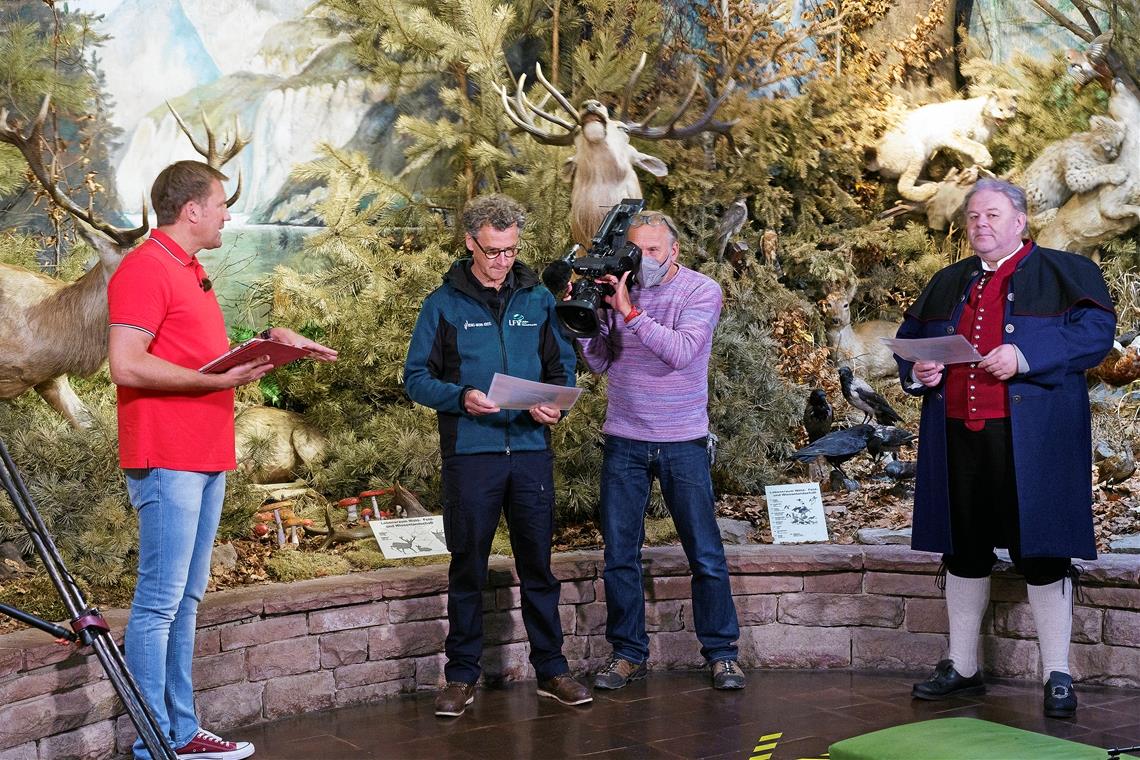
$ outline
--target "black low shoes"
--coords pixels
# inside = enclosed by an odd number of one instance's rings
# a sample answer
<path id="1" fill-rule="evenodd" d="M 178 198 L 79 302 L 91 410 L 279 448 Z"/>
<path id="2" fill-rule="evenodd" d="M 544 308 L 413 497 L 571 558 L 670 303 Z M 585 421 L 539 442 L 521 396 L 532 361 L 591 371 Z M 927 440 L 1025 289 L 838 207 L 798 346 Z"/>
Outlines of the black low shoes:
<path id="1" fill-rule="evenodd" d="M 944 659 L 937 664 L 935 672 L 928 680 L 914 685 L 912 689 L 912 697 L 927 700 L 940 700 L 958 696 L 980 695 L 985 693 L 985 686 L 983 676 L 980 668 L 973 676 L 964 677 L 954 669 L 952 660 Z"/>
<path id="2" fill-rule="evenodd" d="M 1052 671 L 1044 688 L 1044 716 L 1054 718 L 1074 718 L 1078 703 L 1070 675 L 1056 671 Z"/>

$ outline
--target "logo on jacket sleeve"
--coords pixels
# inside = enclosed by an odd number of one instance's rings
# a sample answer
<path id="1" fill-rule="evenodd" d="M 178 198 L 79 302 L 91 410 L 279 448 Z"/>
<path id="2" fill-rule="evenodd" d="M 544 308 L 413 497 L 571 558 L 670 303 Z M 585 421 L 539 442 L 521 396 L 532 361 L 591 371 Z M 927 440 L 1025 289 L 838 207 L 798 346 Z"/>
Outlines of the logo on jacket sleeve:
<path id="1" fill-rule="evenodd" d="M 510 316 L 508 323 L 509 325 L 515 327 L 523 327 L 538 326 L 538 324 L 527 319 L 524 314 L 516 313 Z"/>

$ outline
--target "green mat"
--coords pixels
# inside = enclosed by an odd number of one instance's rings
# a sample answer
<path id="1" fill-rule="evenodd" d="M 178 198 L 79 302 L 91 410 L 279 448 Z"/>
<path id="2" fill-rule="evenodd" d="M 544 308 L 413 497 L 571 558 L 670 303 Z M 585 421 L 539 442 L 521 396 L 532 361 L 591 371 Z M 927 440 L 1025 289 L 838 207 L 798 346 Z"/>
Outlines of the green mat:
<path id="1" fill-rule="evenodd" d="M 1108 750 L 982 720 L 970 718 L 945 718 L 898 726 L 847 739 L 830 745 L 830 760 L 1107 760 Z M 1133 754 L 1122 758 L 1137 758 Z"/>

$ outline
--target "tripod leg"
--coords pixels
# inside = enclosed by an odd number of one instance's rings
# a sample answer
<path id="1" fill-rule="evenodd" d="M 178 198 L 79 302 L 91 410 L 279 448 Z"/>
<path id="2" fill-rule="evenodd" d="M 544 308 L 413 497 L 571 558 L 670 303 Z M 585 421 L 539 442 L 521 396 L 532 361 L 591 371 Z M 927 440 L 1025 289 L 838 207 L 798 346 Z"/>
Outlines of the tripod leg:
<path id="1" fill-rule="evenodd" d="M 162 733 L 157 721 L 142 695 L 137 684 L 127 668 L 121 652 L 107 633 L 99 634 L 91 643 L 94 650 L 124 706 L 142 741 L 154 760 L 176 760 L 176 756 L 166 736 Z"/>

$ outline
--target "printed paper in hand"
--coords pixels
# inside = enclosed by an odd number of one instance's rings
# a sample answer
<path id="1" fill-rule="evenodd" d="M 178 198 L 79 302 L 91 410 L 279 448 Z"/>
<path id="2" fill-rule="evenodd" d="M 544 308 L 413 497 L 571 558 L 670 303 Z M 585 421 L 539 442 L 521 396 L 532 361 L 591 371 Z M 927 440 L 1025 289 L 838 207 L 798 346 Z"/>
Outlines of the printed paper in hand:
<path id="1" fill-rule="evenodd" d="M 904 359 L 913 362 L 924 361 L 935 361 L 946 365 L 979 361 L 983 358 L 964 336 L 957 334 L 956 335 L 919 339 L 880 338 L 893 352 Z"/>
<path id="2" fill-rule="evenodd" d="M 522 379 L 495 372 L 487 396 L 488 400 L 496 404 L 502 409 L 528 409 L 537 405 L 555 406 L 561 410 L 569 410 L 581 394 L 581 388 L 541 383 Z"/>
<path id="3" fill-rule="evenodd" d="M 374 534 L 384 557 L 388 559 L 395 559 L 448 554 L 444 533 L 442 515 L 382 520 L 373 520 L 368 523 Z"/>
<path id="4" fill-rule="evenodd" d="M 820 490 L 818 483 L 795 483 L 764 487 L 773 539 L 776 544 L 787 543 L 828 542 L 828 536 Z"/>

